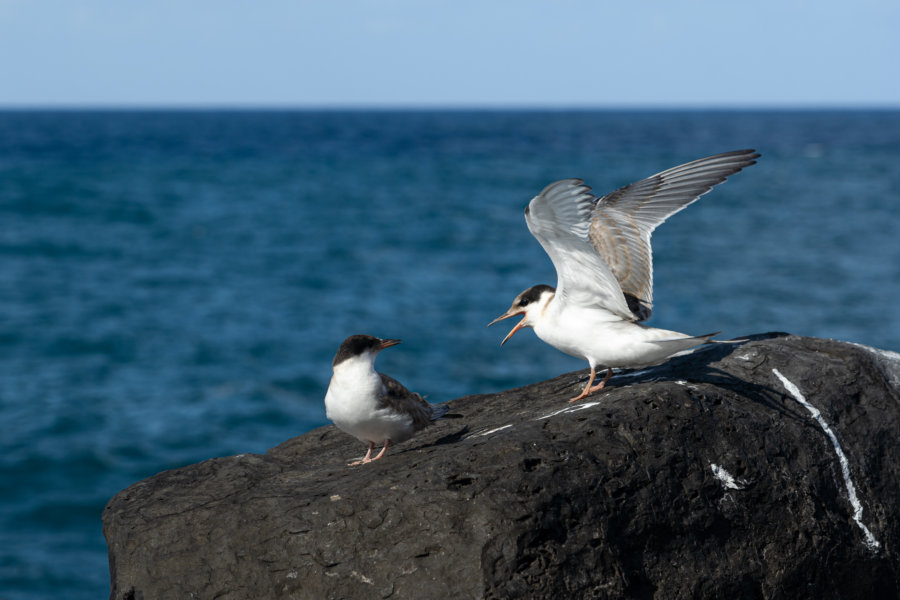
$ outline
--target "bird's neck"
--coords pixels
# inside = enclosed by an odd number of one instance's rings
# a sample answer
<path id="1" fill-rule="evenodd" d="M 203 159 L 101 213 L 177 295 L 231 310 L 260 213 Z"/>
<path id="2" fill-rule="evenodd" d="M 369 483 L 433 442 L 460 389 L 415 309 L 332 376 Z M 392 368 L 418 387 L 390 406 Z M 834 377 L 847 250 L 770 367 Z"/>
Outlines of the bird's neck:
<path id="1" fill-rule="evenodd" d="M 333 368 L 332 384 L 342 388 L 363 391 L 373 391 L 381 388 L 382 384 L 380 376 L 374 369 L 374 361 L 367 357 L 353 357 L 343 361 Z"/>
<path id="2" fill-rule="evenodd" d="M 552 292 L 545 292 L 545 295 L 541 299 L 541 303 L 536 308 L 536 314 L 533 320 L 535 321 L 551 319 L 559 312 L 563 305 L 557 299 L 555 291 Z"/>

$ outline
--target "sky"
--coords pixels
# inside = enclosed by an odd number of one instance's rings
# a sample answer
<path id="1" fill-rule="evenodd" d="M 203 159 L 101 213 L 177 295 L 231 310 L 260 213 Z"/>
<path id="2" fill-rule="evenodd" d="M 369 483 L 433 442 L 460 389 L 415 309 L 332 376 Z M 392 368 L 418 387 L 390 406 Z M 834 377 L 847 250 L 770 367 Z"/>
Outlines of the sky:
<path id="1" fill-rule="evenodd" d="M 147 0 L 0 0 L 0 107 L 196 107 L 854 107 L 900 107 L 900 0 L 757 0 L 748 3 L 723 0 L 642 1 L 562 0 Z"/>

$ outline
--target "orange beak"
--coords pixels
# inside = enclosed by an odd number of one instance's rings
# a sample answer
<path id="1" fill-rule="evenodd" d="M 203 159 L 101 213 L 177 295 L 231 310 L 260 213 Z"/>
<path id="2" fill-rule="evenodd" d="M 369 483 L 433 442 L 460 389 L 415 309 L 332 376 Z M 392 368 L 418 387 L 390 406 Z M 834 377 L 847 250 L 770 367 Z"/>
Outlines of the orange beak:
<path id="1" fill-rule="evenodd" d="M 505 344 L 516 332 L 525 327 L 525 317 L 521 321 L 515 325 L 501 342 L 501 346 Z M 522 314 L 525 311 L 518 311 L 514 312 L 511 310 L 506 313 L 498 317 L 489 323 L 488 327 L 500 321 Z"/>
<path id="2" fill-rule="evenodd" d="M 382 339 L 380 346 L 379 351 L 389 347 L 397 345 L 401 343 L 401 339 Z"/>

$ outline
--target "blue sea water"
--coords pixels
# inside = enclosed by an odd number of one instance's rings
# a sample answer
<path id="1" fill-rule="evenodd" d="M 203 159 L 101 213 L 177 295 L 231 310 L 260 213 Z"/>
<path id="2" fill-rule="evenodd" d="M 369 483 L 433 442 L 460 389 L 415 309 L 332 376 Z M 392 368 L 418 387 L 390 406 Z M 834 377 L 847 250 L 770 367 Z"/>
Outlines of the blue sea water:
<path id="1" fill-rule="evenodd" d="M 697 334 L 721 330 L 725 338 L 776 330 L 900 349 L 900 111 L 876 111 L 64 111 L 0 112 L 0 512 L 0 597 L 10 600 L 47 598 L 92 599 L 107 597 L 109 577 L 100 517 L 105 504 L 118 490 L 160 471 L 218 456 L 263 451 L 326 422 L 322 401 L 337 344 L 353 332 L 402 338 L 405 343 L 380 355 L 378 367 L 436 402 L 527 384 L 586 366 L 523 333 L 498 348 L 509 326 L 484 327 L 532 283 L 556 283 L 551 263 L 526 228 L 522 211 L 531 197 L 556 178 L 582 177 L 600 194 L 680 163 L 727 150 L 754 147 L 762 159 L 659 227 L 655 235 L 655 312 L 650 324 Z"/>

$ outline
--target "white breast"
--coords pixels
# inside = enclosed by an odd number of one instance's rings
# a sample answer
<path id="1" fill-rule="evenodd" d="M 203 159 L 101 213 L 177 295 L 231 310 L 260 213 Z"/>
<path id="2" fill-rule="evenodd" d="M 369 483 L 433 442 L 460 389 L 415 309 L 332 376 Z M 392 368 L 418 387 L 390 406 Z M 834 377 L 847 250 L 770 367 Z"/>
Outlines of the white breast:
<path id="1" fill-rule="evenodd" d="M 604 348 L 614 343 L 609 334 L 611 327 L 622 322 L 621 318 L 605 310 L 562 305 L 553 301 L 534 326 L 535 334 L 546 343 L 567 354 L 590 361 L 593 355 L 606 353 Z"/>
<path id="2" fill-rule="evenodd" d="M 378 409 L 378 400 L 385 391 L 379 374 L 373 368 L 373 360 L 367 360 L 363 357 L 355 357 L 344 361 L 336 366 L 325 399 L 326 415 L 338 428 L 366 443 L 371 442 L 379 444 L 388 439 L 394 442 L 401 442 L 409 438 L 414 432 L 412 420 L 410 416 L 395 412 L 387 408 Z"/>

